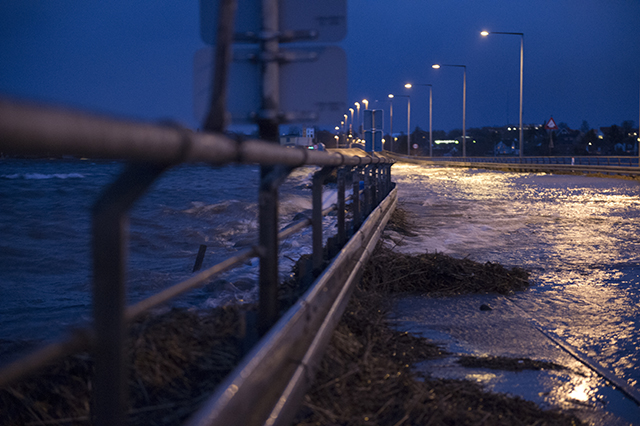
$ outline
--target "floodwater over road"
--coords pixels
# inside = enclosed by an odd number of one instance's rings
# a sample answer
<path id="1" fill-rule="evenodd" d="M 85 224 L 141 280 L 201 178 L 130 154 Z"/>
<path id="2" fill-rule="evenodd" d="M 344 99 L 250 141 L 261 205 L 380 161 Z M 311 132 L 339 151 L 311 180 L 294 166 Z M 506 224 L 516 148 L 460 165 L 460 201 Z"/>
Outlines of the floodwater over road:
<path id="1" fill-rule="evenodd" d="M 628 180 L 566 175 L 501 173 L 479 169 L 446 168 L 402 163 L 394 165 L 392 174 L 398 184 L 400 205 L 410 212 L 418 236 L 412 237 L 390 236 L 398 243 L 397 250 L 408 253 L 437 251 L 482 262 L 496 262 L 510 267 L 519 266 L 531 271 L 532 290 L 508 298 L 494 299 L 492 303 L 502 306 L 512 315 L 515 310 L 535 320 L 538 326 L 606 368 L 632 389 L 640 390 L 640 324 L 638 308 L 640 297 L 640 183 Z M 589 404 L 602 399 L 602 379 L 577 384 L 570 390 L 572 399 Z M 415 301 L 403 301 L 399 307 L 405 315 L 423 315 L 426 301 L 417 309 Z M 466 317 L 453 315 L 451 321 L 469 321 Z M 498 337 L 495 345 L 509 346 Z M 474 318 L 475 312 L 470 321 L 484 321 L 483 317 Z M 442 316 L 431 321 L 443 323 Z M 437 323 L 430 331 L 437 334 Z M 444 306 L 442 300 L 432 305 Z"/>

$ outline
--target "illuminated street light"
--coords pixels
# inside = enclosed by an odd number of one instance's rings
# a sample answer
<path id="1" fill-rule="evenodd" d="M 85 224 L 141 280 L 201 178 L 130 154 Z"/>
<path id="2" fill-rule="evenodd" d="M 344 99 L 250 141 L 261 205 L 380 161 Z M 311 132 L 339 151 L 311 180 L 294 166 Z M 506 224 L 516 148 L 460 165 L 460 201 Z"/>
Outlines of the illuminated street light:
<path id="1" fill-rule="evenodd" d="M 463 151 L 462 156 L 466 158 L 466 65 L 437 64 L 433 64 L 431 68 L 438 69 L 443 66 L 454 67 L 460 67 L 464 69 L 463 80 L 463 115 L 462 119 L 463 147 Z"/>
<path id="2" fill-rule="evenodd" d="M 349 108 L 350 114 L 351 112 L 351 117 L 350 132 L 353 133 L 353 118 L 354 110 L 353 108 Z"/>
<path id="3" fill-rule="evenodd" d="M 524 34 L 515 32 L 497 32 L 491 31 L 491 32 L 484 30 L 480 34 L 485 37 L 490 34 L 519 35 L 521 38 L 520 61 L 520 98 L 519 121 L 519 149 L 520 147 L 519 155 L 521 159 L 523 156 L 523 66 L 524 44 Z"/>
<path id="4" fill-rule="evenodd" d="M 432 135 L 432 84 L 416 84 L 416 86 L 428 86 L 429 88 L 430 93 L 429 100 L 429 133 L 430 139 L 429 152 L 429 156 L 432 157 L 433 138 Z M 411 83 L 407 83 L 406 85 L 405 83 L 405 88 L 412 88 L 412 84 Z"/>
<path id="5" fill-rule="evenodd" d="M 357 108 L 356 121 L 358 125 L 358 135 L 361 136 L 362 130 L 362 125 L 360 117 L 360 104 L 359 102 L 355 102 L 354 104 L 356 107 Z"/>
<path id="6" fill-rule="evenodd" d="M 367 99 L 363 99 L 362 102 L 364 105 L 366 110 L 368 110 L 368 106 L 369 102 Z"/>
<path id="7" fill-rule="evenodd" d="M 392 125 L 393 113 L 392 101 L 394 97 L 394 95 L 393 94 L 389 94 L 388 96 L 390 103 L 390 133 L 391 141 L 393 141 L 393 134 L 392 129 L 393 129 Z"/>

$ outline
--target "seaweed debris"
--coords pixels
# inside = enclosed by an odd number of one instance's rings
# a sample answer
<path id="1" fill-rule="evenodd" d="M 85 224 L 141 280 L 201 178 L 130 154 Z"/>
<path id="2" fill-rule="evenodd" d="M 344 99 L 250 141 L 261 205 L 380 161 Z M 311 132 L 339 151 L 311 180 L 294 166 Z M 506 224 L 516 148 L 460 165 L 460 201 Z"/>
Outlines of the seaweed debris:
<path id="1" fill-rule="evenodd" d="M 475 262 L 469 259 L 457 259 L 438 252 L 412 255 L 395 252 L 387 245 L 379 244 L 364 274 L 363 284 L 368 290 L 392 293 L 427 293 L 439 296 L 475 293 L 487 293 L 510 294 L 516 291 L 522 291 L 529 287 L 528 272 L 522 268 L 516 267 L 509 269 L 499 264 L 490 262 L 482 263 Z"/>
<path id="2" fill-rule="evenodd" d="M 296 426 L 329 425 L 468 425 L 580 425 L 585 424 L 574 415 L 556 410 L 543 410 L 534 403 L 520 398 L 485 391 L 479 384 L 465 380 L 436 379 L 429 376 L 423 377 L 412 369 L 412 363 L 449 355 L 444 350 L 426 339 L 392 329 L 387 321 L 393 295 L 404 293 L 428 293 L 434 295 L 453 295 L 467 293 L 491 293 L 508 294 L 528 288 L 528 272 L 520 268 L 508 269 L 493 263 L 482 264 L 466 259 L 456 259 L 439 253 L 412 255 L 398 254 L 384 244 L 379 244 L 366 268 L 361 281 L 355 290 L 319 367 L 314 386 L 307 393 L 295 421 Z M 528 360 L 494 359 L 493 364 L 515 365 L 519 368 L 563 368 L 554 364 Z M 473 356 L 461 362 L 474 363 Z"/>
<path id="3" fill-rule="evenodd" d="M 484 368 L 497 370 L 510 371 L 537 370 L 566 370 L 564 366 L 548 361 L 532 360 L 528 358 L 516 358 L 493 356 L 477 356 L 463 355 L 458 358 L 457 363 L 464 367 L 475 368 Z"/>
<path id="4" fill-rule="evenodd" d="M 411 237 L 417 235 L 412 229 L 409 214 L 407 210 L 401 207 L 397 207 L 393 212 L 386 226 L 386 230 L 394 231 L 402 235 Z"/>
<path id="5" fill-rule="evenodd" d="M 240 343 L 238 339 L 242 332 L 239 328 L 243 323 L 240 312 L 237 307 L 216 308 L 206 313 L 178 309 L 174 309 L 160 315 L 147 314 L 132 324 L 127 345 L 127 352 L 130 368 L 129 372 L 128 425 L 177 425 L 183 422 L 239 362 L 241 355 Z M 93 363 L 92 357 L 87 353 L 81 353 L 46 368 L 39 374 L 0 391 L 0 425 L 41 424 L 91 425 L 90 415 Z"/>

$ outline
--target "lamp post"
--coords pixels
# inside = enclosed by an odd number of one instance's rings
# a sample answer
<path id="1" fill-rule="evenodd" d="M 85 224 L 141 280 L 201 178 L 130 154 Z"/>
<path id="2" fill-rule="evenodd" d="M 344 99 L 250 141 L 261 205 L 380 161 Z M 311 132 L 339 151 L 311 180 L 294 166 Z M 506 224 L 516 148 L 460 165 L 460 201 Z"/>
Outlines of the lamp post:
<path id="1" fill-rule="evenodd" d="M 394 141 L 392 129 L 393 129 L 392 125 L 393 113 L 392 101 L 394 97 L 394 95 L 393 94 L 389 94 L 388 96 L 390 104 L 390 132 L 391 144 L 391 148 L 393 148 L 393 141 Z"/>
<path id="2" fill-rule="evenodd" d="M 430 94 L 429 99 L 429 136 L 430 140 L 429 149 L 429 156 L 432 157 L 432 148 L 433 144 L 432 129 L 432 84 L 414 84 L 417 86 L 428 86 Z M 412 88 L 412 84 L 411 83 L 407 83 L 404 87 L 409 89 Z"/>
<path id="3" fill-rule="evenodd" d="M 351 118 L 350 131 L 352 135 L 353 133 L 353 118 L 354 110 L 353 108 L 349 108 L 349 110 L 351 114 Z"/>
<path id="4" fill-rule="evenodd" d="M 463 115 L 462 119 L 463 147 L 463 152 L 462 156 L 466 158 L 466 65 L 437 64 L 433 64 L 431 68 L 438 69 L 443 66 L 454 67 L 460 67 L 464 69 L 463 80 Z"/>
<path id="5" fill-rule="evenodd" d="M 344 141 L 345 147 L 349 147 L 347 146 L 348 136 L 348 116 L 347 114 L 343 114 L 344 120 L 342 123 L 343 123 Z"/>
<path id="6" fill-rule="evenodd" d="M 354 105 L 355 105 L 357 109 L 356 120 L 358 127 L 358 135 L 361 136 L 362 130 L 362 126 L 360 118 L 360 104 L 359 102 L 355 102 Z"/>
<path id="7" fill-rule="evenodd" d="M 522 158 L 523 156 L 523 65 L 524 43 L 524 34 L 516 32 L 496 32 L 492 31 L 490 32 L 485 30 L 481 32 L 481 35 L 485 37 L 492 34 L 517 35 L 521 37 L 520 62 L 520 97 L 519 101 L 520 105 L 519 112 L 519 157 Z"/>
<path id="8" fill-rule="evenodd" d="M 363 99 L 362 102 L 364 104 L 365 110 L 368 110 L 368 106 L 369 102 L 367 99 Z"/>
<path id="9" fill-rule="evenodd" d="M 408 95 L 394 95 L 397 97 L 405 97 L 408 99 L 407 110 L 407 141 L 408 145 L 407 150 L 407 154 L 409 157 L 410 153 L 410 147 L 411 149 L 410 140 L 410 96 Z"/>

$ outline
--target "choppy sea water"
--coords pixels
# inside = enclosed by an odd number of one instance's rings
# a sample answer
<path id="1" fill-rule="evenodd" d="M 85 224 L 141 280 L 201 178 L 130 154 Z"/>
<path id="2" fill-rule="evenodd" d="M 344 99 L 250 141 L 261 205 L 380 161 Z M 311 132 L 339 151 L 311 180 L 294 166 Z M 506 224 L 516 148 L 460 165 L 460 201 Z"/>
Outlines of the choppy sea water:
<path id="1" fill-rule="evenodd" d="M 607 368 L 636 389 L 640 389 L 640 260 L 640 183 L 627 180 L 568 175 L 503 173 L 478 169 L 445 168 L 405 164 L 398 164 L 393 167 L 393 176 L 398 183 L 400 204 L 410 212 L 418 235 L 414 237 L 391 236 L 398 244 L 396 249 L 408 253 L 437 251 L 482 262 L 490 261 L 510 266 L 521 266 L 530 271 L 534 286 L 529 290 L 508 298 L 543 327 Z M 590 388 L 591 381 L 585 379 L 573 390 L 586 404 L 602 383 Z"/>
<path id="2" fill-rule="evenodd" d="M 91 292 L 92 268 L 90 231 L 92 207 L 106 186 L 117 177 L 124 167 L 121 163 L 84 160 L 10 160 L 0 160 L 0 359 L 8 357 L 20 349 L 36 346 L 66 333 L 68 327 L 89 322 L 91 318 Z M 234 166 L 214 168 L 202 164 L 169 169 L 131 209 L 126 280 L 128 303 L 134 303 L 191 276 L 199 245 L 208 246 L 202 269 L 213 265 L 254 244 L 257 238 L 257 203 L 259 168 L 252 166 Z M 219 305 L 233 300 L 250 302 L 257 299 L 256 275 L 258 259 L 253 260 L 176 300 L 173 306 L 203 307 Z M 315 167 L 295 169 L 280 190 L 280 226 L 284 227 L 300 213 L 310 216 L 311 200 L 310 180 Z M 286 279 L 295 260 L 303 254 L 311 252 L 311 230 L 307 229 L 281 242 L 281 277 Z M 325 190 L 325 205 L 335 199 L 335 188 Z M 326 234 L 331 235 L 335 218 L 325 217 Z"/>

